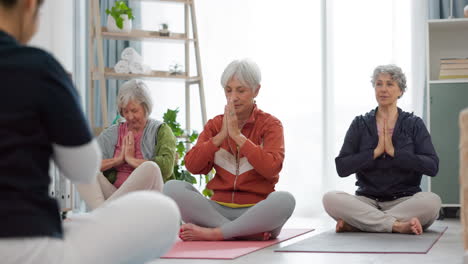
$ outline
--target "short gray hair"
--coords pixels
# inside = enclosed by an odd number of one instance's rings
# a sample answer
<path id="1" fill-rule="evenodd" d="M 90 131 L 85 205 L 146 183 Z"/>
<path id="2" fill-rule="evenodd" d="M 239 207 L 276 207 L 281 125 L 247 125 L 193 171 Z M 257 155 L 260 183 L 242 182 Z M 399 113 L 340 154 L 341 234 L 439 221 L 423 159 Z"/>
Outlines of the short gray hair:
<path id="1" fill-rule="evenodd" d="M 238 80 L 241 84 L 252 89 L 254 93 L 260 84 L 261 80 L 261 74 L 260 69 L 257 64 L 253 61 L 249 59 L 243 59 L 241 60 L 235 60 L 230 63 L 225 69 L 221 77 L 221 84 L 223 88 L 227 88 L 226 87 L 229 81 L 234 78 Z"/>
<path id="2" fill-rule="evenodd" d="M 387 65 L 383 65 L 377 66 L 374 70 L 371 81 L 373 87 L 375 87 L 375 85 L 376 81 L 380 74 L 389 74 L 391 77 L 393 81 L 397 82 L 402 94 L 399 98 L 401 98 L 405 92 L 407 87 L 406 82 L 406 77 L 401 68 L 394 64 L 389 64 Z"/>
<path id="3" fill-rule="evenodd" d="M 153 104 L 149 92 L 147 85 L 141 80 L 137 79 L 133 79 L 122 84 L 120 87 L 117 98 L 117 104 L 119 113 L 123 116 L 122 111 L 128 104 L 131 101 L 141 104 L 145 112 L 147 118 L 152 111 Z"/>

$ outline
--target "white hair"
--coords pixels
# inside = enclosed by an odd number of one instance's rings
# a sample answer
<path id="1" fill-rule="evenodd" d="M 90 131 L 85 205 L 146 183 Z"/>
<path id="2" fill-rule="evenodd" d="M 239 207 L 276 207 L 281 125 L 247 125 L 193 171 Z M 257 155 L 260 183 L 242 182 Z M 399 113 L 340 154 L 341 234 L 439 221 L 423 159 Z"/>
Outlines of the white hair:
<path id="1" fill-rule="evenodd" d="M 119 113 L 123 116 L 122 113 L 123 108 L 127 106 L 130 101 L 133 101 L 140 104 L 144 108 L 145 112 L 147 118 L 152 111 L 153 104 L 149 92 L 147 85 L 141 80 L 137 79 L 133 79 L 126 82 L 121 85 L 118 93 L 117 100 L 117 104 Z"/>
<path id="2" fill-rule="evenodd" d="M 261 73 L 259 68 L 257 64 L 253 61 L 249 59 L 243 59 L 241 60 L 235 60 L 230 63 L 225 69 L 221 77 L 221 84 L 223 88 L 226 88 L 228 82 L 235 78 L 243 85 L 250 88 L 255 92 L 258 88 L 260 84 L 261 80 Z"/>

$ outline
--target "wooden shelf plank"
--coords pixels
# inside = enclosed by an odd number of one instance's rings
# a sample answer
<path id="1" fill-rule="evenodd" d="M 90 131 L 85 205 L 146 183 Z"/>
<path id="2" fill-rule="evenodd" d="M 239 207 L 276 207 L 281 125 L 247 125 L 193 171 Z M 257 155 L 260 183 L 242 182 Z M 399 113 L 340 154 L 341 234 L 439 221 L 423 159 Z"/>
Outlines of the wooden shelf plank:
<path id="1" fill-rule="evenodd" d="M 169 36 L 160 36 L 158 31 L 150 31 L 134 29 L 129 33 L 123 33 L 109 32 L 106 27 L 102 27 L 102 37 L 107 39 L 126 40 L 135 40 L 142 41 L 140 40 L 155 41 L 160 41 L 164 40 L 171 41 L 181 41 L 185 42 L 190 41 L 194 41 L 193 39 L 187 38 L 184 33 L 173 33 L 171 32 Z"/>
<path id="2" fill-rule="evenodd" d="M 104 77 L 108 79 L 112 79 L 127 80 L 134 78 L 147 79 L 165 79 L 180 80 L 190 82 L 195 82 L 200 80 L 200 77 L 196 76 L 188 76 L 184 73 L 179 74 L 175 75 L 167 71 L 153 71 L 149 74 L 131 74 L 133 73 L 124 74 L 116 73 L 113 68 L 105 68 Z M 98 80 L 99 74 L 95 69 L 93 72 L 93 80 Z"/>
<path id="3" fill-rule="evenodd" d="M 436 19 L 428 20 L 428 23 L 430 30 L 453 30 L 454 28 L 462 30 L 462 29 L 466 29 L 468 26 L 468 18 L 455 18 L 451 19 Z"/>
<path id="4" fill-rule="evenodd" d="M 133 1 L 150 2 L 165 2 L 178 3 L 182 3 L 189 4 L 193 1 L 189 0 L 133 0 Z"/>

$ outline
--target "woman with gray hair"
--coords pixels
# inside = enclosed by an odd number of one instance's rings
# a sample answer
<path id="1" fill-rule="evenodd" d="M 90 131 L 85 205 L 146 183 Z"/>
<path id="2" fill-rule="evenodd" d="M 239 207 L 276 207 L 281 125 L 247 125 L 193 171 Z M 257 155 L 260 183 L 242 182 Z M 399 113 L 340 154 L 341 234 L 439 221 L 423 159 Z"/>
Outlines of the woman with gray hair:
<path id="1" fill-rule="evenodd" d="M 207 199 L 190 184 L 180 181 L 168 181 L 164 187 L 164 193 L 175 200 L 181 210 L 182 218 L 186 224 L 182 225 L 179 235 L 182 240 L 217 240 L 232 239 L 265 240 L 276 238 L 295 208 L 295 199 L 289 192 L 275 191 L 275 185 L 278 181 L 284 158 L 284 147 L 283 128 L 281 122 L 275 117 L 258 109 L 254 100 L 259 93 L 261 77 L 259 68 L 253 61 L 245 59 L 231 62 L 222 73 L 221 82 L 227 101 L 223 115 L 219 115 L 208 121 L 196 144 L 187 154 L 185 160 L 187 169 L 193 174 L 207 174 L 214 168 L 217 174 L 207 183 L 207 188 L 213 191 L 211 199 Z"/>
<path id="2" fill-rule="evenodd" d="M 422 175 L 435 176 L 438 171 L 439 160 L 432 143 L 431 138 L 421 118 L 397 108 L 397 101 L 404 93 L 406 89 L 406 78 L 401 69 L 395 65 L 382 65 L 375 69 L 371 81 L 374 89 L 378 107 L 364 115 L 356 116 L 347 132 L 339 156 L 335 159 L 337 171 L 340 177 L 346 177 L 352 174 L 356 174 L 358 188 L 355 195 L 337 191 L 331 191 L 324 195 L 323 200 L 324 207 L 328 214 L 337 221 L 336 232 L 362 231 L 367 232 L 393 232 L 413 234 L 419 235 L 437 219 L 441 204 L 439 196 L 430 192 L 422 192 L 420 186 Z"/>
<path id="3" fill-rule="evenodd" d="M 103 159 L 97 181 L 91 184 L 77 186 L 80 194 L 90 208 L 94 209 L 100 206 L 106 201 L 110 201 L 127 193 L 139 190 L 152 190 L 161 192 L 165 181 L 173 178 L 173 169 L 175 158 L 175 152 L 176 140 L 170 127 L 159 121 L 149 118 L 153 104 L 145 83 L 140 80 L 131 80 L 121 85 L 117 98 L 118 110 L 121 116 L 125 118 L 125 122 L 113 125 L 103 131 L 97 140 L 102 151 Z"/>

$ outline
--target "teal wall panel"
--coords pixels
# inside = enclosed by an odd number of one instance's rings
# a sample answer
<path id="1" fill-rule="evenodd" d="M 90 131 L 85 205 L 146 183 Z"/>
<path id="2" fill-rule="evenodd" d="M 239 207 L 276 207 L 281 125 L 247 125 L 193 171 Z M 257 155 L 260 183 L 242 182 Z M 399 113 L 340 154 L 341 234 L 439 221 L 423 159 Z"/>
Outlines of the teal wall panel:
<path id="1" fill-rule="evenodd" d="M 442 84 L 430 84 L 430 129 L 432 138 L 435 148 L 440 160 L 438 175 L 431 179 L 431 191 L 439 195 L 443 204 L 459 204 L 459 192 L 460 188 L 459 181 L 459 127 L 458 122 L 459 112 L 468 106 L 468 83 L 446 83 Z"/>

